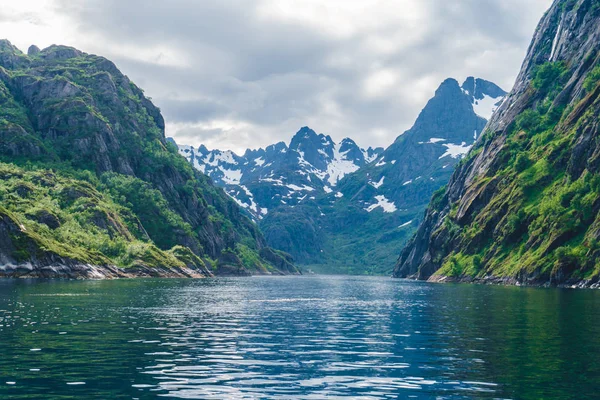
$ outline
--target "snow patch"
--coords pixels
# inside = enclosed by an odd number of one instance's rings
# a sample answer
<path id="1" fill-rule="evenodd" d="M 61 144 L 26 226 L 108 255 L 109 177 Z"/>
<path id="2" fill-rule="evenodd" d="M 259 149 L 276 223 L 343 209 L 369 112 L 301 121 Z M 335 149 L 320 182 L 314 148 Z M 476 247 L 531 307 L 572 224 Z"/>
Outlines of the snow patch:
<path id="1" fill-rule="evenodd" d="M 398 210 L 394 203 L 389 201 L 385 196 L 381 195 L 378 196 L 375 196 L 375 200 L 377 200 L 377 203 L 372 205 L 365 209 L 367 212 L 371 212 L 375 210 L 376 209 L 381 207 L 385 213 L 392 213 Z"/>
<path id="2" fill-rule="evenodd" d="M 430 138 L 428 142 L 426 143 L 433 144 L 446 141 L 446 139 L 440 138 Z"/>
<path id="3" fill-rule="evenodd" d="M 377 189 L 378 189 L 383 185 L 385 178 L 385 176 L 382 176 L 378 183 L 369 182 L 371 185 Z"/>
<path id="4" fill-rule="evenodd" d="M 342 198 L 344 196 L 343 193 L 339 192 L 338 191 L 335 195 L 336 198 Z"/>
<path id="5" fill-rule="evenodd" d="M 215 151 L 208 153 L 202 161 L 205 164 L 212 166 L 217 166 L 222 163 L 227 164 L 233 165 L 237 165 L 237 162 L 235 160 L 233 151 L 223 151 L 215 150 Z"/>
<path id="6" fill-rule="evenodd" d="M 251 191 L 247 187 L 243 185 L 238 186 L 245 192 L 249 199 L 249 203 L 245 201 L 240 200 L 230 193 L 229 194 L 238 205 L 243 208 L 252 210 L 255 213 L 259 213 L 259 208 L 257 204 L 254 200 L 254 197 Z M 266 215 L 267 209 L 260 209 L 260 212 L 264 215 Z"/>
<path id="7" fill-rule="evenodd" d="M 264 158 L 260 157 L 254 160 L 254 163 L 258 166 L 263 166 L 265 162 Z"/>
<path id="8" fill-rule="evenodd" d="M 411 220 L 399 226 L 399 228 L 403 228 L 408 226 L 412 224 L 413 220 Z"/>
<path id="9" fill-rule="evenodd" d="M 373 153 L 370 157 L 367 150 L 361 149 L 361 151 L 363 154 L 364 159 L 366 164 L 369 164 L 377 159 L 378 155 L 377 153 Z"/>
<path id="10" fill-rule="evenodd" d="M 474 100 L 473 108 L 475 113 L 480 116 L 488 120 L 489 120 L 498 107 L 497 105 L 501 101 L 503 96 L 495 97 L 497 98 L 492 98 L 491 96 L 485 95 L 484 98 L 479 100 L 477 99 Z"/>
<path id="11" fill-rule="evenodd" d="M 438 158 L 441 159 L 447 156 L 449 156 L 453 158 L 457 158 L 462 157 L 469 152 L 472 147 L 472 145 L 468 145 L 464 142 L 463 141 L 461 145 L 451 144 L 444 144 L 444 145 L 447 149 L 447 150 L 443 155 Z"/>
<path id="12" fill-rule="evenodd" d="M 329 187 L 328 186 L 324 186 L 323 189 L 325 192 L 326 193 L 332 193 L 333 190 Z"/>
<path id="13" fill-rule="evenodd" d="M 405 186 L 413 183 L 413 180 L 409 180 L 405 182 L 404 181 L 403 186 Z"/>
<path id="14" fill-rule="evenodd" d="M 314 191 L 315 189 L 309 186 L 305 185 L 301 186 L 303 187 L 293 184 L 288 184 L 285 186 L 295 191 Z"/>
<path id="15" fill-rule="evenodd" d="M 340 149 L 340 144 L 334 144 L 333 149 L 333 157 L 330 163 L 328 164 L 326 172 L 328 176 L 327 182 L 332 186 L 336 186 L 339 181 L 346 175 L 354 172 L 358 170 L 360 167 L 350 160 L 347 160 L 346 156 L 350 149 L 344 152 L 340 152 L 339 147 Z"/>
<path id="16" fill-rule="evenodd" d="M 223 174 L 223 176 L 222 180 L 226 183 L 232 185 L 238 185 L 240 182 L 243 175 L 241 170 L 230 170 L 225 168 L 221 166 L 219 166 L 219 168 Z"/>
<path id="17" fill-rule="evenodd" d="M 194 158 L 193 161 L 192 165 L 198 170 L 203 173 L 206 173 L 206 165 L 202 164 L 200 164 L 197 158 Z"/>
<path id="18" fill-rule="evenodd" d="M 260 177 L 259 182 L 266 182 L 273 183 L 277 186 L 284 186 L 284 185 L 281 179 L 265 178 L 261 178 Z"/>

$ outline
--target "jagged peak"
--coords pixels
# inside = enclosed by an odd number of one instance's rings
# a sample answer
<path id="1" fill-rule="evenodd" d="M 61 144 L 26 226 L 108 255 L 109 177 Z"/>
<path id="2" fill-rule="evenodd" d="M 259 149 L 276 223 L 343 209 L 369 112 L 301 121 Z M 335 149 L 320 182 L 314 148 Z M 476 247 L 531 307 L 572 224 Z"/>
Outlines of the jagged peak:
<path id="1" fill-rule="evenodd" d="M 459 88 L 459 82 L 454 78 L 448 77 L 450 78 L 446 78 L 440 85 L 437 90 L 437 91 L 441 90 L 445 88 Z"/>
<path id="2" fill-rule="evenodd" d="M 269 152 L 273 152 L 277 151 L 286 150 L 288 149 L 288 147 L 286 143 L 282 141 L 279 142 L 266 147 L 265 151 Z"/>
<path id="3" fill-rule="evenodd" d="M 494 83 L 490 81 L 480 78 L 476 78 L 472 76 L 468 76 L 464 82 L 461 87 L 468 95 L 473 97 L 476 100 L 480 100 L 485 98 L 486 95 L 492 98 L 499 98 L 504 96 L 508 93 Z"/>
<path id="4" fill-rule="evenodd" d="M 308 127 L 303 127 L 294 135 L 290 143 L 289 149 L 293 150 L 297 150 L 305 144 L 310 143 L 317 146 L 321 145 L 325 141 L 332 139 L 321 134 L 317 134 L 315 131 Z"/>
<path id="5" fill-rule="evenodd" d="M 11 69 L 18 68 L 22 66 L 26 66 L 30 61 L 28 57 L 19 49 L 15 46 L 7 39 L 2 39 L 0 42 L 0 66 L 7 69 Z"/>
<path id="6" fill-rule="evenodd" d="M 318 136 L 314 130 L 307 126 L 305 126 L 301 128 L 300 129 L 295 135 L 296 136 L 300 136 L 304 135 L 305 137 L 308 136 Z"/>

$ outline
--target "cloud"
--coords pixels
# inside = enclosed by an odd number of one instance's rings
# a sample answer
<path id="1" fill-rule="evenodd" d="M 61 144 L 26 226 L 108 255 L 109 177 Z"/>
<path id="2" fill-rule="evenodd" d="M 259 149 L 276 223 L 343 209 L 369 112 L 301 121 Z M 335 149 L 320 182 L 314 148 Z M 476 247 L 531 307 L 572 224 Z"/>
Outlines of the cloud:
<path id="1" fill-rule="evenodd" d="M 149 2 L 145 0 L 24 0 L 10 12 L 0 11 L 0 29 L 16 44 L 24 48 L 33 42 L 42 47 L 54 42 L 66 44 L 110 58 L 152 97 L 165 114 L 168 133 L 183 143 L 240 151 L 289 139 L 300 126 L 308 125 L 337 139 L 349 136 L 362 145 L 386 146 L 413 123 L 420 110 L 445 78 L 454 77 L 460 80 L 472 75 L 492 80 L 507 89 L 512 86 L 535 27 L 551 0 L 453 0 L 257 0 L 165 0 Z M 43 26 L 32 29 L 33 21 L 44 21 Z"/>

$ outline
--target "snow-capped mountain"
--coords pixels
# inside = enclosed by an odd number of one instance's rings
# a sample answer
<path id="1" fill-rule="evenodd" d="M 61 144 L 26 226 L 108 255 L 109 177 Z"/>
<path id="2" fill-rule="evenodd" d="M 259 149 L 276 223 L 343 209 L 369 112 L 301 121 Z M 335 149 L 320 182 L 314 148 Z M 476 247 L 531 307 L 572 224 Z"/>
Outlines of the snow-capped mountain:
<path id="1" fill-rule="evenodd" d="M 470 77 L 461 86 L 454 78 L 444 81 L 423 109 L 412 128 L 402 134 L 372 162 L 349 174 L 337 184 L 334 193 L 326 194 L 314 201 L 308 200 L 293 208 L 281 208 L 261 222 L 267 241 L 289 252 L 302 262 L 331 264 L 339 263 L 343 271 L 356 266 L 352 272 L 363 272 L 360 268 L 391 268 L 395 260 L 397 251 L 414 232 L 433 193 L 447 183 L 457 163 L 465 156 L 482 133 L 490 115 L 503 99 L 505 92 L 493 83 Z"/>
<path id="2" fill-rule="evenodd" d="M 399 136 L 393 144 L 385 150 L 375 162 L 363 168 L 351 178 L 356 182 L 343 183 L 339 189 L 345 194 L 363 203 L 365 211 L 372 212 L 379 209 L 389 213 L 412 206 L 420 202 L 427 202 L 434 191 L 445 184 L 454 170 L 454 166 L 467 154 L 485 127 L 487 120 L 501 103 L 506 93 L 494 83 L 478 78 L 468 77 L 461 87 L 455 79 L 448 79 L 444 81 L 422 111 L 411 129 Z M 357 185 L 356 179 L 362 184 Z"/>
<path id="3" fill-rule="evenodd" d="M 297 132 L 290 142 L 289 146 L 282 142 L 269 146 L 265 149 L 247 150 L 242 157 L 230 151 L 208 150 L 204 145 L 197 148 L 185 145 L 178 145 L 179 152 L 191 162 L 195 168 L 212 178 L 215 183 L 225 188 L 226 192 L 242 207 L 246 209 L 256 219 L 261 219 L 273 208 L 288 205 L 293 206 L 306 199 L 314 199 L 320 195 L 334 192 L 337 185 L 345 176 L 356 171 L 378 158 L 383 151 L 382 148 L 361 149 L 352 139 L 347 138 L 338 143 L 334 142 L 330 136 L 315 133 L 312 129 L 305 127 Z"/>
<path id="4" fill-rule="evenodd" d="M 323 263 L 328 265 L 339 264 L 344 272 L 364 273 L 365 266 L 376 272 L 387 272 L 383 268 L 391 270 L 399 249 L 414 232 L 433 193 L 447 183 L 457 163 L 465 156 L 482 133 L 489 117 L 503 100 L 505 92 L 492 82 L 470 77 L 461 85 L 453 78 L 443 82 L 421 112 L 412 128 L 403 133 L 386 149 L 362 149 L 349 138 L 336 143 L 328 136 L 318 134 L 306 127 L 297 132 L 288 146 L 282 142 L 257 150 L 247 150 L 242 157 L 229 151 L 209 150 L 204 147 L 179 146 L 179 151 L 199 170 L 207 174 L 258 221 L 269 245 L 289 252 L 301 264 Z"/>

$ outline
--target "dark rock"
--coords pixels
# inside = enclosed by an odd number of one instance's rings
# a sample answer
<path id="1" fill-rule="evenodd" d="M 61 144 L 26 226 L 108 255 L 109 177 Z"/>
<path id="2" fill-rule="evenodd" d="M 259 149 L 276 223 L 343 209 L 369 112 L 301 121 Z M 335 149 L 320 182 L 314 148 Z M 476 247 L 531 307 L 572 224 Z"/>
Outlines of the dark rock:
<path id="1" fill-rule="evenodd" d="M 218 276 L 250 276 L 251 274 L 243 265 L 241 261 L 237 255 L 231 252 L 223 252 L 218 260 L 217 269 L 215 274 Z"/>
<path id="2" fill-rule="evenodd" d="M 28 49 L 28 53 L 27 51 L 28 56 L 35 56 L 39 54 L 41 50 L 35 45 L 31 45 Z"/>
<path id="3" fill-rule="evenodd" d="M 294 260 L 291 255 L 280 251 L 276 251 L 271 248 L 262 248 L 259 254 L 262 258 L 279 270 L 291 274 L 298 274 L 298 269 L 293 265 Z"/>
<path id="4" fill-rule="evenodd" d="M 46 210 L 39 210 L 34 214 L 28 214 L 28 217 L 38 222 L 46 225 L 52 229 L 56 229 L 60 227 L 61 223 L 57 216 Z"/>

